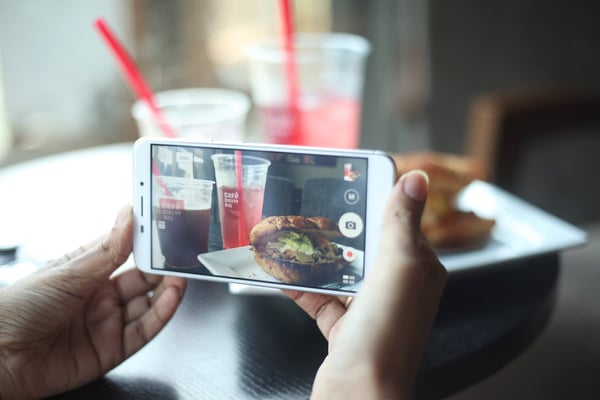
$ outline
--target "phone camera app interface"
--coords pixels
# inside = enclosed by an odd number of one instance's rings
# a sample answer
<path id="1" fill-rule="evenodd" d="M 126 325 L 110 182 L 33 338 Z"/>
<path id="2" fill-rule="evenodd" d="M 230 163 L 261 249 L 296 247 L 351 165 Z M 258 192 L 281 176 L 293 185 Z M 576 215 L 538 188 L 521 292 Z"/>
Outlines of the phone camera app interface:
<path id="1" fill-rule="evenodd" d="M 238 151 L 186 146 L 152 145 L 152 268 L 176 270 L 190 273 L 294 285 L 353 291 L 364 275 L 364 264 L 367 160 L 362 158 L 250 151 Z"/>

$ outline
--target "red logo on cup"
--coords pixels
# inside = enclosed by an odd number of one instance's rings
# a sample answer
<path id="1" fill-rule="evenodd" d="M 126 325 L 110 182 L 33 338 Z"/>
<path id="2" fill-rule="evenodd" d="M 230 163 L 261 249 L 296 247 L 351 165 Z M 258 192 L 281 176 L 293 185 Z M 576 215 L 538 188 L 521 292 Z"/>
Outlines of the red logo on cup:
<path id="1" fill-rule="evenodd" d="M 184 208 L 184 201 L 180 199 L 166 198 L 159 198 L 159 205 L 161 209 L 168 210 L 183 210 Z"/>

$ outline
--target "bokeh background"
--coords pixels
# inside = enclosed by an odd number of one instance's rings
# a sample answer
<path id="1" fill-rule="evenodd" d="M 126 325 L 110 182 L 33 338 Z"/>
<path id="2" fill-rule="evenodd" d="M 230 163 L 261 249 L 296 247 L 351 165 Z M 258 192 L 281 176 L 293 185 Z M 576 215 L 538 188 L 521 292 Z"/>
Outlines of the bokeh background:
<path id="1" fill-rule="evenodd" d="M 91 2 L 71 0 L 19 0 L 0 0 L 0 140 L 5 151 L 10 146 L 11 160 L 72 147 L 134 139 L 137 133 L 129 112 L 133 97 L 108 51 L 92 27 L 93 18 L 104 16 L 136 58 L 154 90 L 193 86 L 219 86 L 248 91 L 243 47 L 256 38 L 279 34 L 276 2 L 269 0 L 172 0 L 106 0 Z M 356 33 L 367 37 L 374 46 L 368 64 L 364 100 L 362 146 L 394 151 L 407 151 L 423 148 L 460 153 L 464 151 L 466 123 L 470 104 L 479 95 L 506 89 L 526 87 L 579 87 L 600 89 L 600 53 L 596 50 L 600 27 L 596 20 L 600 4 L 593 0 L 552 1 L 534 0 L 459 0 L 451 2 L 412 0 L 297 0 L 294 5 L 297 31 L 340 31 Z"/>

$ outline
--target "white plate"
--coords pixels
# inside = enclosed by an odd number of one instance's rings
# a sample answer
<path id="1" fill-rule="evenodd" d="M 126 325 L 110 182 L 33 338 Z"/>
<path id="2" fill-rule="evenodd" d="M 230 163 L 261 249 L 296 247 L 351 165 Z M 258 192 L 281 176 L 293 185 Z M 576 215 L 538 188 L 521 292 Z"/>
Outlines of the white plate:
<path id="1" fill-rule="evenodd" d="M 280 282 L 280 281 L 266 273 L 256 262 L 252 251 L 249 246 L 242 247 L 200 254 L 197 258 L 213 275 L 271 282 Z M 362 277 L 363 252 L 356 250 L 356 258 L 347 268 L 348 275 L 354 275 L 357 279 Z M 320 285 L 320 287 L 329 288 L 333 289 L 343 287 L 351 290 L 354 285 L 337 282 L 331 282 L 328 284 Z M 345 249 L 347 248 L 338 244 L 341 248 Z"/>
<path id="2" fill-rule="evenodd" d="M 452 252 L 440 252 L 438 256 L 449 272 L 484 267 L 495 264 L 535 255 L 554 252 L 585 244 L 587 240 L 586 232 L 558 218 L 491 184 L 480 181 L 475 181 L 465 188 L 457 198 L 457 205 L 459 209 L 472 211 L 481 217 L 492 218 L 496 220 L 489 242 L 483 247 L 477 249 Z"/>

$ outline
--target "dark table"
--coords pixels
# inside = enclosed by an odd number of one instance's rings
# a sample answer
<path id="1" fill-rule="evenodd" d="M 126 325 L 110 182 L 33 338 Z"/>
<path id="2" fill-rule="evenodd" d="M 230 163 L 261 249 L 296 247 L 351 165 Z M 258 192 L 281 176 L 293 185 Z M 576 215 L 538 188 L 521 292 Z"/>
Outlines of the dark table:
<path id="1" fill-rule="evenodd" d="M 288 299 L 280 295 L 263 295 L 231 294 L 226 284 L 190 281 L 181 306 L 172 320 L 158 336 L 141 350 L 101 379 L 55 399 L 143 399 L 151 398 L 170 399 L 305 399 L 309 397 L 314 376 L 327 351 L 327 345 L 313 321 Z M 424 399 L 444 397 L 472 385 L 506 365 L 538 336 L 551 314 L 560 267 L 558 253 L 547 253 L 512 262 L 451 273 L 424 359 L 418 381 L 418 397 Z M 131 143 L 90 149 L 38 160 L 0 170 L 0 188 L 7 191 L 18 186 L 20 196 L 0 196 L 1 233 L 10 233 L 8 240 L 21 240 L 20 255 L 35 261 L 55 258 L 109 229 L 117 211 L 123 203 L 131 202 Z M 25 223 L 19 210 L 27 210 L 29 221 L 36 221 L 35 230 Z M 60 196 L 45 196 L 44 208 L 39 206 L 39 193 L 60 193 Z M 61 235 L 56 235 L 55 226 L 61 226 Z"/>
<path id="2" fill-rule="evenodd" d="M 166 328 L 148 345 L 110 373 L 106 377 L 55 399 L 145 399 L 150 398 L 173 399 L 305 399 L 309 397 L 314 376 L 327 351 L 327 344 L 316 327 L 315 323 L 289 300 L 282 296 L 232 295 L 225 284 L 190 281 L 182 305 Z M 445 397 L 469 386 L 488 376 L 506 364 L 528 346 L 542 330 L 551 313 L 554 302 L 556 282 L 559 275 L 559 259 L 557 254 L 548 254 L 488 268 L 482 271 L 451 275 L 429 343 L 418 382 L 418 397 L 425 399 Z"/>

